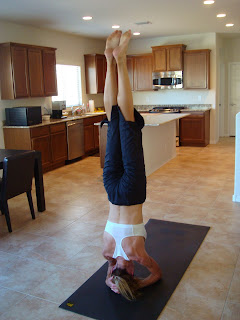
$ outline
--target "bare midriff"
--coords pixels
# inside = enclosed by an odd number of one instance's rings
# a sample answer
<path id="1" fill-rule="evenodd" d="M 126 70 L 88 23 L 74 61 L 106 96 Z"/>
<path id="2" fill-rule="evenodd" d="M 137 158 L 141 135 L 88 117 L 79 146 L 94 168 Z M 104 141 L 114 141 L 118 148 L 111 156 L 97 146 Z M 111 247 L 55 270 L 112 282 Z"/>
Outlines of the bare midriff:
<path id="1" fill-rule="evenodd" d="M 110 206 L 108 220 L 115 223 L 126 224 L 138 224 L 143 223 L 142 208 L 142 204 L 127 206 L 121 206 L 115 205 L 109 202 Z"/>

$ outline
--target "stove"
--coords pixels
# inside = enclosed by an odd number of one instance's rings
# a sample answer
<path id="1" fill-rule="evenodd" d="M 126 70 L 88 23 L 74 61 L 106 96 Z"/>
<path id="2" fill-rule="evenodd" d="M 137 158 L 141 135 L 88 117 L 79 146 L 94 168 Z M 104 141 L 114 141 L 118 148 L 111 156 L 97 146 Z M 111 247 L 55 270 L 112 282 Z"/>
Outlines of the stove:
<path id="1" fill-rule="evenodd" d="M 183 108 L 184 110 L 184 107 L 176 106 L 160 106 L 156 107 L 152 108 L 154 109 L 149 110 L 149 113 L 180 113 Z"/>

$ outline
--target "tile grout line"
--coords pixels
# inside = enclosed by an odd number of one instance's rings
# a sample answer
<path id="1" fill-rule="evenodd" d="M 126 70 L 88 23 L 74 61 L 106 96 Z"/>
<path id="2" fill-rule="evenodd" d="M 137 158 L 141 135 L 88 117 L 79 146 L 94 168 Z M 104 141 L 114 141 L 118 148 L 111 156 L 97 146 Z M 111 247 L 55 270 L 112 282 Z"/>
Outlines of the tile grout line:
<path id="1" fill-rule="evenodd" d="M 236 266 L 239 258 L 240 258 L 240 251 L 236 260 L 235 268 L 233 272 L 232 278 L 230 282 L 227 295 L 225 301 L 222 312 L 221 316 L 221 320 L 223 320 L 223 315 L 226 305 L 227 304 L 230 291 L 234 275 L 236 270 Z"/>

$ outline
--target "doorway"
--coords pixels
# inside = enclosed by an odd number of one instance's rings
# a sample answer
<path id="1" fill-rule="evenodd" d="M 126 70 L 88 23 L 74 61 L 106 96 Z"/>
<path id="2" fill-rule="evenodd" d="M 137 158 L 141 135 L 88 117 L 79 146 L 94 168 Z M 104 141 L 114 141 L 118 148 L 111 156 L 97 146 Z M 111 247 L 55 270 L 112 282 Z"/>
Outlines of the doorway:
<path id="1" fill-rule="evenodd" d="M 229 128 L 229 136 L 235 136 L 236 132 L 236 115 L 240 110 L 240 62 L 235 62 L 237 63 L 229 63 L 229 73 L 228 100 L 228 114 L 229 122 L 228 120 Z"/>
<path id="2" fill-rule="evenodd" d="M 220 88 L 219 95 L 219 136 L 222 137 L 226 135 L 225 132 L 225 123 L 224 125 L 225 113 L 225 64 L 221 63 L 220 66 L 220 71 L 219 88 Z"/>

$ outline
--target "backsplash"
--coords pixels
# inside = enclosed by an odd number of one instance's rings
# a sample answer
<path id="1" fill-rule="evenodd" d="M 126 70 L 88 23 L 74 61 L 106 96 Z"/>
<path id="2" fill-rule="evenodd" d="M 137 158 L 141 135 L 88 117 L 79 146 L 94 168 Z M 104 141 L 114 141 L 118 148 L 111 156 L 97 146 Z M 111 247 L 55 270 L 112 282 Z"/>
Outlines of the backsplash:
<path id="1" fill-rule="evenodd" d="M 148 111 L 155 107 L 167 107 L 171 108 L 176 107 L 180 107 L 188 109 L 197 110 L 207 110 L 212 108 L 212 105 L 210 104 L 175 104 L 169 105 L 163 104 L 165 105 L 134 105 L 135 109 L 139 111 Z"/>

